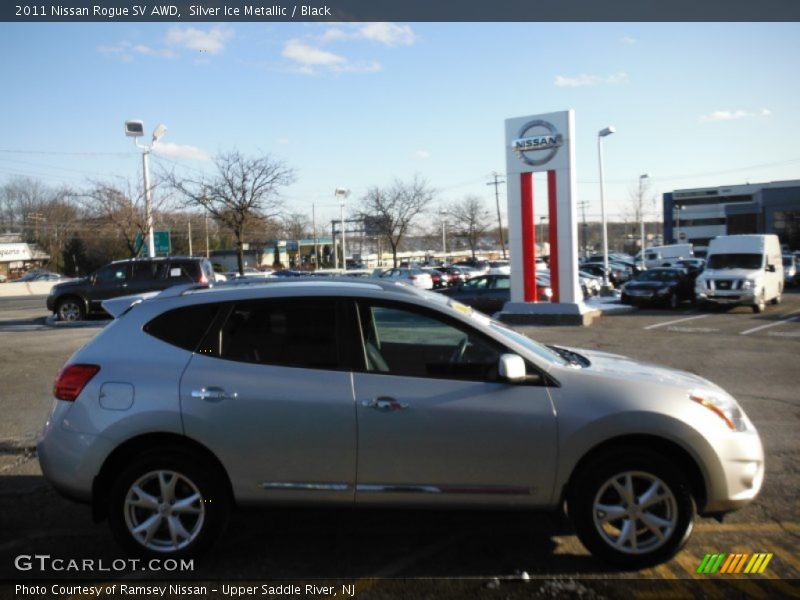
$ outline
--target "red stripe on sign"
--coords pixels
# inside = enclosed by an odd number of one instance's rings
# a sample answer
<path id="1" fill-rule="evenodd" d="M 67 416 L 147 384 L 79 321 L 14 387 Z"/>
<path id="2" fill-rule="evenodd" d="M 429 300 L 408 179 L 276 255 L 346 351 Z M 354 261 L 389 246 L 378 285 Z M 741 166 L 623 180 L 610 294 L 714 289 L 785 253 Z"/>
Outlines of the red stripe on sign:
<path id="1" fill-rule="evenodd" d="M 520 173 L 520 180 L 521 193 L 522 241 L 523 280 L 524 294 L 524 302 L 538 302 L 536 279 L 536 263 L 534 211 L 533 173 Z"/>
<path id="2" fill-rule="evenodd" d="M 553 294 L 551 302 L 559 302 L 560 298 L 558 251 L 558 209 L 557 194 L 556 171 L 550 170 L 547 173 L 548 183 L 549 234 L 550 246 L 549 262 L 551 281 L 551 287 Z"/>

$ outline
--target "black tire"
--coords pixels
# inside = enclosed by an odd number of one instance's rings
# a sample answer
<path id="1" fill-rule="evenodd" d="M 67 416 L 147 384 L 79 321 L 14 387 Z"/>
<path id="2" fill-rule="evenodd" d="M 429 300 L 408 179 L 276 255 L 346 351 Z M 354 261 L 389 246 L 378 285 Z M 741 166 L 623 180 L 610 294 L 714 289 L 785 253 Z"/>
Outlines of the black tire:
<path id="1" fill-rule="evenodd" d="M 63 298 L 59 301 L 56 307 L 56 313 L 61 321 L 79 321 L 85 319 L 86 315 L 86 310 L 84 302 L 80 298 L 72 296 Z"/>
<path id="2" fill-rule="evenodd" d="M 673 309 L 674 310 L 678 308 L 680 303 L 680 302 L 676 293 L 672 292 L 669 297 L 668 302 L 669 308 Z"/>
<path id="3" fill-rule="evenodd" d="M 771 304 L 776 305 L 780 305 L 782 301 L 782 295 L 780 291 L 777 296 L 771 300 Z"/>
<path id="4" fill-rule="evenodd" d="M 760 295 L 759 299 L 756 304 L 752 306 L 752 309 L 755 314 L 760 314 L 764 312 L 766 308 L 765 292 L 763 290 Z"/>
<path id="5" fill-rule="evenodd" d="M 177 446 L 162 446 L 148 451 L 134 458 L 132 462 L 123 469 L 112 485 L 109 497 L 109 523 L 115 539 L 130 554 L 147 558 L 170 558 L 200 555 L 212 545 L 225 529 L 231 506 L 231 499 L 226 479 L 220 468 L 197 453 Z M 177 474 L 173 497 L 187 500 L 199 493 L 200 499 L 193 502 L 189 508 L 200 512 L 172 513 L 173 507 L 166 508 L 157 486 L 148 484 L 153 474 L 162 472 Z M 144 481 L 140 488 L 160 502 L 158 509 L 129 507 L 126 503 L 127 498 L 141 498 L 145 496 L 130 496 L 133 485 Z M 149 546 L 135 537 L 130 528 L 143 523 L 149 518 L 157 515 L 159 522 Z M 183 531 L 193 537 L 183 539 L 174 547 L 159 543 L 169 537 L 173 529 L 167 520 L 177 516 L 180 520 Z"/>
<path id="6" fill-rule="evenodd" d="M 682 473 L 663 457 L 651 451 L 636 447 L 625 447 L 600 457 L 585 466 L 573 477 L 567 499 L 569 516 L 582 543 L 597 558 L 626 569 L 638 569 L 667 561 L 677 553 L 687 541 L 692 531 L 696 509 L 691 489 Z M 643 491 L 658 480 L 658 492 L 668 492 L 671 499 L 652 504 L 652 511 L 642 510 L 649 520 L 654 516 L 670 521 L 672 525 L 668 530 L 661 530 L 663 541 L 649 529 L 642 518 L 610 520 L 601 531 L 595 520 L 603 518 L 601 510 L 595 514 L 595 501 L 601 504 L 613 502 L 607 494 L 617 492 L 608 486 L 611 480 L 618 475 L 624 483 L 624 473 L 640 474 L 632 477 L 632 486 L 637 502 Z M 633 534 L 637 538 L 642 533 L 643 546 L 652 546 L 634 550 L 632 541 L 630 548 L 625 548 L 625 543 L 617 547 L 612 544 L 616 528 L 622 539 L 627 521 L 631 521 Z M 621 505 L 627 506 L 620 495 Z"/>

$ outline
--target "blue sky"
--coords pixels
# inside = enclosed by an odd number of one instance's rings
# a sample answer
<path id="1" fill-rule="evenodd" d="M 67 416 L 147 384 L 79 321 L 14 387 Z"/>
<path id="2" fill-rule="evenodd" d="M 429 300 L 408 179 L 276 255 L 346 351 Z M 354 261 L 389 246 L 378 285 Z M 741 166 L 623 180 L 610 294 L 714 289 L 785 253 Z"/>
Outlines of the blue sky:
<path id="1" fill-rule="evenodd" d="M 89 24 L 4 24 L 0 25 L 2 138 L 0 142 L 0 182 L 18 173 L 79 187 L 89 178 L 139 180 L 140 159 L 121 129 L 125 119 L 142 118 L 148 132 L 161 122 L 169 126 L 156 164 L 211 171 L 210 155 L 235 148 L 248 154 L 271 153 L 296 168 L 298 179 L 285 193 L 289 211 L 308 212 L 315 201 L 320 221 L 336 215 L 333 188 L 351 187 L 355 199 L 368 187 L 419 174 L 427 178 L 445 203 L 472 193 L 493 201 L 493 189 L 484 185 L 492 171 L 504 171 L 503 119 L 572 108 L 576 110 L 578 199 L 590 201 L 589 215 L 599 213 L 596 132 L 611 123 L 619 132 L 604 141 L 607 194 L 612 213 L 624 210 L 641 173 L 649 173 L 654 193 L 681 188 L 800 178 L 800 68 L 800 24 L 580 24 L 576 23 L 452 24 L 185 24 L 111 23 Z"/>

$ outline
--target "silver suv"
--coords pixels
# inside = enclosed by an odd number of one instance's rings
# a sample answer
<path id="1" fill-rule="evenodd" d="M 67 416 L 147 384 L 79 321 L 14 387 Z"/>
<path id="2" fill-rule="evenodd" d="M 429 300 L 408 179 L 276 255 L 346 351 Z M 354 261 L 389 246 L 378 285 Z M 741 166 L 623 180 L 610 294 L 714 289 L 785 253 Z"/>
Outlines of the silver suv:
<path id="1" fill-rule="evenodd" d="M 38 446 L 44 476 L 63 494 L 93 504 L 96 517 L 107 516 L 116 539 L 131 552 L 162 557 L 197 553 L 219 536 L 234 505 L 298 505 L 560 509 L 565 503 L 580 539 L 597 557 L 628 567 L 651 565 L 672 557 L 688 539 L 696 513 L 719 515 L 750 503 L 761 488 L 765 463 L 758 433 L 733 398 L 719 387 L 695 375 L 644 364 L 606 353 L 544 346 L 446 297 L 388 282 L 297 281 L 203 288 L 180 286 L 143 301 L 111 300 L 103 306 L 118 318 L 68 360 L 56 380 L 54 406 Z"/>

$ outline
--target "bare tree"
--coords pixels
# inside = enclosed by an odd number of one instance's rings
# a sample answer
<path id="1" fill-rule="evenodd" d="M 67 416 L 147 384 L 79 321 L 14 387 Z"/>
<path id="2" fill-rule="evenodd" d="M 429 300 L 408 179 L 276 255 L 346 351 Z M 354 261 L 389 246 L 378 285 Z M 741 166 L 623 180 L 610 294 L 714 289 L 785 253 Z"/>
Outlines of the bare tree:
<path id="1" fill-rule="evenodd" d="M 231 231 L 235 238 L 239 273 L 244 274 L 244 236 L 246 228 L 261 220 L 270 219 L 278 215 L 283 205 L 279 192 L 281 188 L 290 184 L 295 180 L 294 171 L 279 161 L 268 156 L 249 158 L 236 151 L 218 155 L 214 160 L 217 170 L 216 177 L 209 179 L 203 177 L 195 179 L 178 178 L 174 173 L 165 175 L 169 185 L 183 196 L 190 204 L 203 207 L 222 225 Z"/>
<path id="2" fill-rule="evenodd" d="M 475 196 L 467 196 L 462 200 L 450 205 L 448 212 L 451 217 L 456 234 L 465 239 L 470 249 L 473 261 L 476 256 L 476 251 L 480 238 L 491 226 L 491 215 L 481 199 Z"/>
<path id="3" fill-rule="evenodd" d="M 393 265 L 397 268 L 397 253 L 398 247 L 417 216 L 430 206 L 434 196 L 434 191 L 423 178 L 416 176 L 409 182 L 396 181 L 388 188 L 373 187 L 368 190 L 361 203 L 360 216 L 370 223 L 373 231 L 386 239 L 392 249 Z"/>
<path id="4" fill-rule="evenodd" d="M 283 218 L 282 234 L 288 239 L 295 240 L 305 239 L 311 237 L 311 222 L 308 216 L 302 213 L 295 212 L 287 215 Z"/>
<path id="5" fill-rule="evenodd" d="M 114 233 L 121 238 L 129 257 L 135 257 L 141 249 L 141 244 L 146 238 L 147 233 L 143 194 L 133 192 L 129 184 L 126 189 L 117 185 L 100 182 L 94 182 L 93 187 L 83 196 L 89 200 L 83 204 L 94 219 L 96 227 L 110 226 Z M 137 245 L 137 235 L 140 241 Z"/>

